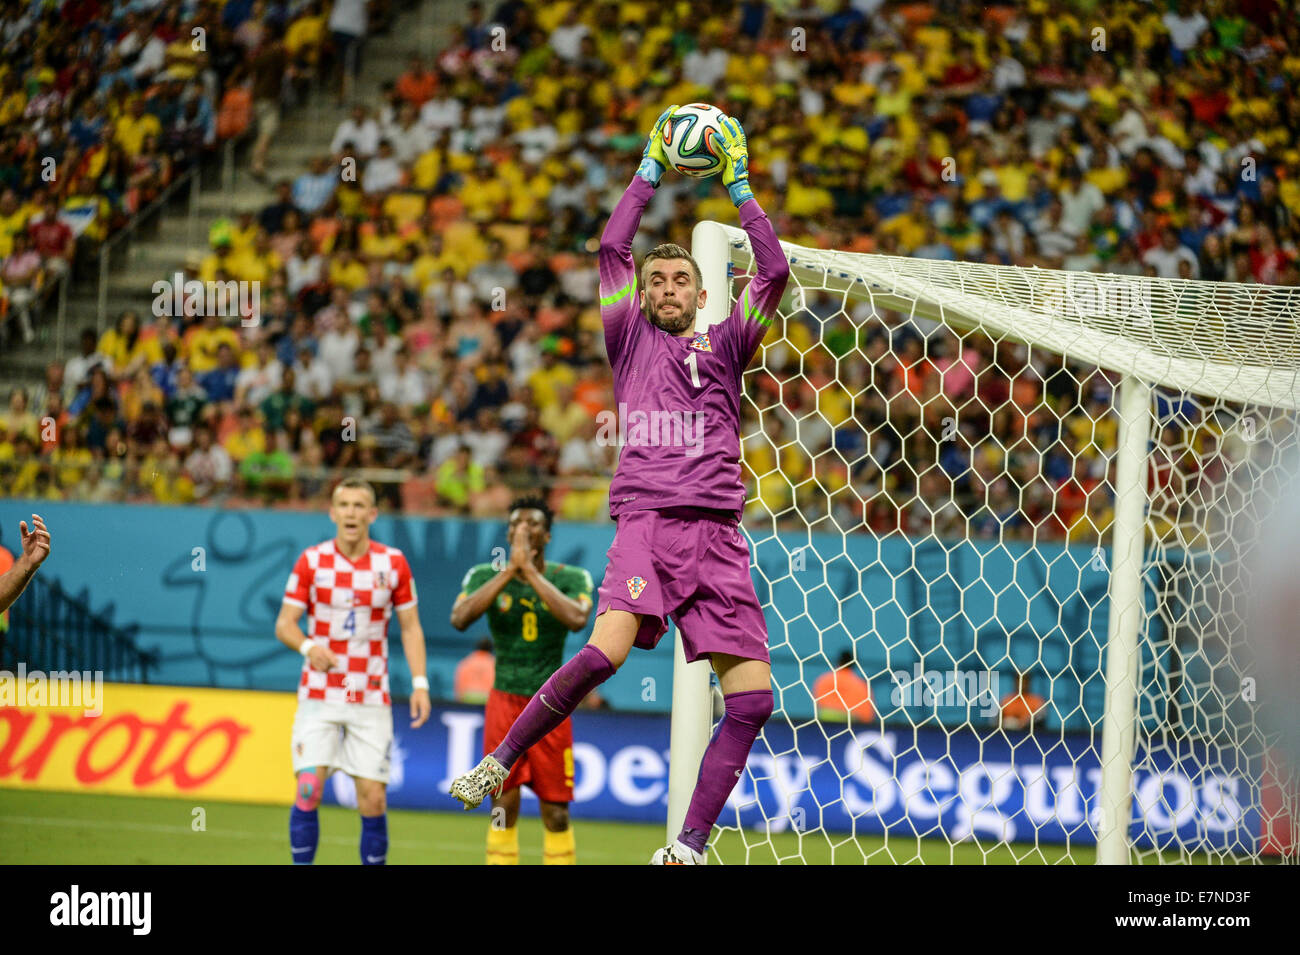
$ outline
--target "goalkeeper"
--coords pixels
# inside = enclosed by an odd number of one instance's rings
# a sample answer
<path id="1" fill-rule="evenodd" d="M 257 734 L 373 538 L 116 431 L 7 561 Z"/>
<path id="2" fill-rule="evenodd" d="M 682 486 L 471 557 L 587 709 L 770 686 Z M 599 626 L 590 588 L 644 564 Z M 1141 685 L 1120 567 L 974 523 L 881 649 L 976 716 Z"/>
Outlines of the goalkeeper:
<path id="1" fill-rule="evenodd" d="M 636 174 L 608 221 L 599 248 L 601 312 L 618 405 L 628 409 L 629 432 L 610 488 L 610 512 L 617 526 L 598 600 L 597 617 L 590 642 L 549 678 L 515 721 L 502 743 L 473 770 L 453 783 L 451 792 L 470 809 L 499 788 L 517 759 L 568 716 L 591 690 L 613 676 L 633 647 L 654 648 L 672 618 L 680 627 L 687 661 L 709 658 L 724 693 L 725 713 L 703 757 L 683 828 L 674 843 L 654 853 L 653 864 L 703 864 L 708 837 L 743 769 L 755 740 L 773 709 L 766 627 L 750 574 L 750 550 L 738 527 L 745 498 L 740 466 L 741 377 L 775 317 L 790 271 L 770 221 L 755 199 L 748 179 L 746 138 L 739 123 L 728 116 L 723 123 L 724 181 L 753 249 L 757 271 L 726 320 L 706 330 L 695 331 L 696 312 L 707 301 L 700 269 L 684 247 L 660 244 L 646 255 L 638 278 L 631 252 L 640 217 L 668 165 L 660 133 L 677 107 L 671 107 L 657 118 Z M 634 440 L 633 415 L 644 421 L 700 421 L 692 441 Z"/>

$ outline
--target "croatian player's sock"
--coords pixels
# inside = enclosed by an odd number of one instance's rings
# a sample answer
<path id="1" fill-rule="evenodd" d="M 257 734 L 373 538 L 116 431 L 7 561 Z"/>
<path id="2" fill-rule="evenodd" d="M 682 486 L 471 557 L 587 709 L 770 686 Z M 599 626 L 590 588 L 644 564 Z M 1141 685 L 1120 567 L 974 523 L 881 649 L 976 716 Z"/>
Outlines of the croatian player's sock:
<path id="1" fill-rule="evenodd" d="M 703 853 L 709 835 L 745 766 L 748 755 L 764 724 L 773 711 L 774 701 L 771 690 L 755 690 L 729 694 L 724 697 L 725 714 L 708 746 L 702 759 L 696 784 L 678 840 L 697 852 Z"/>
<path id="2" fill-rule="evenodd" d="M 492 754 L 508 770 L 522 753 L 542 739 L 573 712 L 590 691 L 612 676 L 617 670 L 602 651 L 591 644 L 585 644 L 574 657 L 554 672 L 527 704 L 502 741 Z"/>
<path id="3" fill-rule="evenodd" d="M 318 846 L 319 834 L 318 814 L 317 809 L 305 810 L 296 805 L 291 808 L 290 825 L 290 843 L 293 864 L 312 864 Z"/>
<path id="4" fill-rule="evenodd" d="M 491 826 L 488 831 L 486 864 L 491 865 L 517 865 L 519 861 L 518 827 L 502 828 Z"/>
<path id="5" fill-rule="evenodd" d="M 388 845 L 388 837 L 386 819 L 386 814 L 372 817 L 362 817 L 360 845 L 361 860 L 363 865 L 386 865 L 386 856 Z"/>
<path id="6" fill-rule="evenodd" d="M 543 844 L 543 865 L 576 865 L 576 843 L 573 829 L 569 828 L 561 832 L 552 832 L 544 829 Z"/>

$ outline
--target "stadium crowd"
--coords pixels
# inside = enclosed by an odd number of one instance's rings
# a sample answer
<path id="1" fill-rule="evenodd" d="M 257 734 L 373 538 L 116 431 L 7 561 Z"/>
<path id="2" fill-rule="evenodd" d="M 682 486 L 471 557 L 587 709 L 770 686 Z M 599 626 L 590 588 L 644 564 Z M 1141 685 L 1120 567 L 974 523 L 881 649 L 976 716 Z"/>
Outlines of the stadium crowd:
<path id="1" fill-rule="evenodd" d="M 783 239 L 798 245 L 949 260 L 1284 285 L 1300 285 L 1300 162 L 1293 90 L 1300 67 L 1300 26 L 1292 4 L 1268 0 L 1090 4 L 782 0 L 672 4 L 505 1 L 492 11 L 473 3 L 453 46 L 411 61 L 378 102 L 358 103 L 324 150 L 264 208 L 212 222 L 209 254 L 186 273 L 203 281 L 260 282 L 260 314 L 179 318 L 123 312 L 101 338 L 86 332 L 78 356 L 51 367 L 35 395 L 16 390 L 0 413 L 0 460 L 13 495 L 190 502 L 224 497 L 306 506 L 320 502 L 333 468 L 370 468 L 392 505 L 430 513 L 502 514 L 513 485 L 549 486 L 559 517 L 599 519 L 618 452 L 600 433 L 599 413 L 614 406 L 597 302 L 596 247 L 605 218 L 632 177 L 646 132 L 666 103 L 714 102 L 745 123 L 755 192 Z M 1110 373 L 939 326 L 812 293 L 767 339 L 760 370 L 747 375 L 743 454 L 756 493 L 750 514 L 821 530 L 842 529 L 1093 539 L 1108 526 L 1116 430 Z M 44 134 L 86 162 L 74 130 L 97 126 L 107 147 L 96 171 L 45 184 L 34 161 L 43 149 L 26 124 L 0 135 L 0 271 L 12 307 L 32 262 L 66 258 L 68 237 L 41 229 L 52 203 L 98 205 L 101 230 L 176 172 L 189 144 L 209 141 L 215 95 L 167 58 L 195 15 L 222 19 L 240 3 L 188 4 L 150 20 L 129 11 L 109 29 L 75 0 L 61 6 L 75 42 L 28 46 L 1 78 L 0 115 L 45 118 Z M 269 43 L 303 66 L 326 39 L 321 4 L 255 2 L 219 48 L 232 68 L 217 72 L 258 102 L 257 61 Z M 718 183 L 667 176 L 644 215 L 636 253 L 665 240 L 687 245 L 694 222 L 735 219 Z M 1152 468 L 1153 491 L 1215 478 L 1216 423 L 1193 408 L 1165 424 L 1170 466 Z M 162 66 L 144 59 L 163 39 Z M 68 96 L 96 86 L 107 98 Z"/>
<path id="2" fill-rule="evenodd" d="M 31 343 L 43 298 L 61 274 L 86 272 L 101 244 L 219 144 L 258 126 L 252 168 L 260 170 L 282 105 L 302 99 L 312 81 L 338 65 L 337 49 L 345 27 L 322 2 L 286 4 L 252 0 L 168 3 L 145 0 L 35 0 L 0 16 L 0 41 L 6 54 L 0 69 L 0 342 L 20 337 Z M 386 22 L 390 14 L 388 0 L 369 0 L 372 21 Z M 364 0 L 347 0 L 336 7 L 354 6 Z"/>

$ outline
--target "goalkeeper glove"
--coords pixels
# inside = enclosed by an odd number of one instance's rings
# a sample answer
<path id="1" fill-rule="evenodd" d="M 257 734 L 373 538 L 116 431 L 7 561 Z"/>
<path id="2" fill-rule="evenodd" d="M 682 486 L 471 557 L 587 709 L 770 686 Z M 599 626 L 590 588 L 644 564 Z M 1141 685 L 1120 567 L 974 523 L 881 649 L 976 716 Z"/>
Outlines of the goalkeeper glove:
<path id="1" fill-rule="evenodd" d="M 746 136 L 740 123 L 734 118 L 727 116 L 721 120 L 724 160 L 722 176 L 723 184 L 727 187 L 732 203 L 737 207 L 754 196 L 748 180 L 748 153 Z"/>
<path id="2" fill-rule="evenodd" d="M 653 187 L 657 187 L 662 176 L 669 163 L 663 144 L 663 128 L 678 107 L 678 104 L 672 104 L 660 115 L 655 123 L 643 152 L 643 157 L 636 174 L 650 183 Z"/>

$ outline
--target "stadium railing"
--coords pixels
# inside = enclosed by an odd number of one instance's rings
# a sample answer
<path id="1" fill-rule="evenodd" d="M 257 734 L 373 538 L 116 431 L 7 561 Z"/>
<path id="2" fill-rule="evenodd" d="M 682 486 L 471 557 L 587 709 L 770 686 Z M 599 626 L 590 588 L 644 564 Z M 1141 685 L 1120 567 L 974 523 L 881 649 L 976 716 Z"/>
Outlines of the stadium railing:
<path id="1" fill-rule="evenodd" d="M 0 488 L 8 487 L 13 493 L 0 493 L 0 497 L 24 497 L 111 502 L 237 506 L 242 500 L 256 506 L 311 507 L 327 501 L 329 489 L 343 477 L 359 477 L 375 486 L 387 505 L 401 513 L 435 515 L 459 513 L 456 507 L 438 504 L 434 475 L 427 467 L 413 468 L 295 466 L 290 478 L 268 475 L 262 483 L 249 482 L 239 475 L 191 500 L 158 498 L 154 490 L 139 479 L 143 458 L 130 463 L 118 460 L 82 464 L 58 461 L 47 458 L 40 459 L 33 476 L 25 477 L 19 462 L 0 462 Z M 535 489 L 570 491 L 607 490 L 609 479 L 596 475 L 574 475 L 519 478 L 507 474 L 502 481 L 489 483 L 485 491 L 504 487 L 512 493 Z M 149 475 L 173 481 L 184 475 L 185 467 L 150 461 Z M 91 473 L 116 483 L 106 490 L 101 483 L 92 492 L 80 483 Z M 60 481 L 63 474 L 76 471 L 81 477 L 77 484 L 65 485 Z M 292 496 L 288 490 L 296 483 L 298 494 Z M 23 476 L 23 487 L 16 488 L 16 481 Z"/>
<path id="2" fill-rule="evenodd" d="M 117 627 L 111 621 L 112 606 L 98 614 L 89 608 L 86 591 L 76 596 L 66 594 L 58 581 L 47 581 L 38 576 L 30 582 L 22 600 L 10 608 L 10 627 L 1 644 L 0 660 L 6 669 L 14 669 L 20 662 L 32 671 L 98 671 L 109 681 L 149 683 L 150 672 L 158 666 L 157 652 L 142 650 L 136 643 L 137 626 Z"/>
<path id="3" fill-rule="evenodd" d="M 183 187 L 189 186 L 186 213 L 186 243 L 192 247 L 196 242 L 200 216 L 199 203 L 203 188 L 203 173 L 211 165 L 205 161 L 209 157 L 201 154 L 190 167 L 165 188 L 156 198 L 130 218 L 122 227 L 103 241 L 98 250 L 99 263 L 96 320 L 97 332 L 102 335 L 107 326 L 110 268 L 113 254 L 119 245 L 127 242 L 145 225 L 151 222 Z M 225 140 L 220 144 L 221 154 L 218 189 L 229 194 L 234 188 L 237 161 L 236 154 L 239 147 L 254 138 L 255 130 L 251 127 L 240 134 Z"/>

